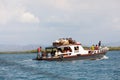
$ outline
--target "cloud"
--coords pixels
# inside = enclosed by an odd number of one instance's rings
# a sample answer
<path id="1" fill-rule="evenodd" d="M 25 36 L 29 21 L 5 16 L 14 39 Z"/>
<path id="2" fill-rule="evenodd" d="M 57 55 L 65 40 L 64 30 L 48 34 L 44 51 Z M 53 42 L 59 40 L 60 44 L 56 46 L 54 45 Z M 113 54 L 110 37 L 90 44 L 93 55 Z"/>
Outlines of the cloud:
<path id="1" fill-rule="evenodd" d="M 4 26 L 0 28 L 1 35 L 4 34 L 3 37 L 3 42 L 5 38 L 4 37 L 6 34 L 6 38 L 10 41 L 9 38 L 10 40 L 9 36 L 14 36 L 13 40 L 17 35 L 21 41 L 21 38 L 26 38 L 26 43 L 29 39 L 32 41 L 37 41 L 38 43 L 42 41 L 42 39 L 48 40 L 49 42 L 49 37 L 47 36 L 51 36 L 51 39 L 54 39 L 58 37 L 67 36 L 75 37 L 77 39 L 80 35 L 80 39 L 92 40 L 95 39 L 95 40 L 102 39 L 114 40 L 120 36 L 117 35 L 120 34 L 120 4 L 119 6 L 120 1 L 118 0 L 71 0 L 30 0 L 0 0 L 0 24 L 5 24 L 5 28 Z M 114 34 L 114 35 L 118 36 L 118 37 L 112 38 L 110 33 Z M 31 34 L 34 35 L 34 38 L 31 38 Z M 38 36 L 40 36 L 40 39 L 38 39 Z M 107 37 L 105 36 L 109 36 L 109 38 Z M 31 43 L 32 42 L 27 42 L 29 43 Z M 26 36 L 24 35 L 25 33 L 26 35 Z M 23 27 L 18 27 L 21 26 Z M 31 24 L 32 22 L 32 26 Z M 117 30 L 117 34 L 116 32 Z M 44 33 L 44 37 L 43 35 Z"/>
<path id="2" fill-rule="evenodd" d="M 52 0 L 52 4 L 51 5 L 56 8 L 59 9 L 65 10 L 69 10 L 71 7 L 68 0 Z"/>
<path id="3" fill-rule="evenodd" d="M 17 19 L 21 22 L 26 23 L 39 23 L 40 22 L 39 18 L 32 14 L 32 13 L 26 11 L 22 11 L 18 14 L 20 15 L 16 15 L 20 17 Z M 18 12 L 19 12 L 19 11 L 18 10 Z"/>
<path id="4" fill-rule="evenodd" d="M 15 0 L 12 0 L 12 1 L 8 1 L 6 2 L 0 1 L 0 24 L 6 24 L 11 22 L 15 22 L 28 23 L 39 23 L 40 22 L 39 18 L 29 11 L 27 10 L 25 6 L 24 6 L 20 3 L 22 5 L 16 5 L 15 3 L 19 4 L 18 3 L 20 2 L 18 1 L 19 2 L 15 1 L 14 3 L 11 2 Z"/>
<path id="5" fill-rule="evenodd" d="M 9 9 L 8 9 L 0 2 L 1 3 L 0 6 L 0 24 L 3 24 L 9 21 L 12 15 L 11 14 L 9 11 Z"/>
<path id="6" fill-rule="evenodd" d="M 117 17 L 113 19 L 112 22 L 115 23 L 120 23 L 120 19 Z"/>
<path id="7" fill-rule="evenodd" d="M 115 30 L 120 31 L 120 18 L 118 17 L 114 17 L 111 22 L 112 22 L 111 26 L 112 24 L 112 30 Z"/>

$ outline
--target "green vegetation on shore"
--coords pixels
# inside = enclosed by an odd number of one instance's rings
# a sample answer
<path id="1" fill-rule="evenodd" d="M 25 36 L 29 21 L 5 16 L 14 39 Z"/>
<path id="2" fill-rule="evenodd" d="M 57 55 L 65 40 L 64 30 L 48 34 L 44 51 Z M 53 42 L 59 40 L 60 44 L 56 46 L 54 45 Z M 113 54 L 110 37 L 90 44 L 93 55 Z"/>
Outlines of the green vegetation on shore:
<path id="1" fill-rule="evenodd" d="M 29 50 L 27 51 L 8 51 L 0 52 L 0 54 L 16 54 L 29 53 L 36 53 L 38 51 L 36 50 Z"/>
<path id="2" fill-rule="evenodd" d="M 25 51 L 8 51 L 0 52 L 0 54 L 20 54 L 24 53 L 22 54 L 27 53 L 37 53 L 37 49 L 33 50 L 29 50 Z M 43 49 L 40 51 L 44 52 L 46 50 Z"/>
<path id="3" fill-rule="evenodd" d="M 120 47 L 108 47 L 109 49 L 109 51 L 120 51 Z M 84 49 L 90 49 L 90 47 L 84 47 Z"/>
<path id="4" fill-rule="evenodd" d="M 116 51 L 120 50 L 120 47 L 108 47 L 109 49 L 109 51 Z"/>
<path id="5" fill-rule="evenodd" d="M 28 53 L 37 53 L 37 49 L 33 50 L 23 51 L 12 51 L 0 52 L 0 54 L 15 54 Z M 108 47 L 109 49 L 109 51 L 120 51 L 120 47 Z M 86 50 L 91 48 L 89 47 L 84 47 L 85 50 L 86 48 Z M 44 52 L 44 50 L 41 51 Z"/>

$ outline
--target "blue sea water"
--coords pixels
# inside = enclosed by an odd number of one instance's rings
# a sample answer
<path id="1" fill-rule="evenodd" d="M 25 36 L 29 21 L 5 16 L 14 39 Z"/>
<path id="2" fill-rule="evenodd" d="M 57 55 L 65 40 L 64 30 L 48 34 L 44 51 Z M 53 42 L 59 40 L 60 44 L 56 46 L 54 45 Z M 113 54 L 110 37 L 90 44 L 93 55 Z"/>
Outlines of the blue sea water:
<path id="1" fill-rule="evenodd" d="M 103 59 L 99 60 L 85 60 L 67 61 L 39 61 L 31 60 L 36 57 L 36 53 L 28 54 L 27 53 L 23 54 L 0 54 L 0 80 L 120 80 L 120 51 L 109 51 L 105 57 Z"/>

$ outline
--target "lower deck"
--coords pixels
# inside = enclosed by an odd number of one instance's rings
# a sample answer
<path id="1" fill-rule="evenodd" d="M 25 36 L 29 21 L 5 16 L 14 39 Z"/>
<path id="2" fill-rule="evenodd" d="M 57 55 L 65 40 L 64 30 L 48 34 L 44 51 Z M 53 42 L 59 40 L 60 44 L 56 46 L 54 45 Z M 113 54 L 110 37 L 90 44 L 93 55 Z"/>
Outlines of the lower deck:
<path id="1" fill-rule="evenodd" d="M 92 54 L 88 53 L 90 54 L 84 54 L 70 55 L 63 55 L 51 57 L 47 57 L 37 58 L 34 60 L 42 60 L 55 61 L 65 61 L 78 60 L 83 60 L 87 59 L 91 60 L 98 59 L 102 58 L 106 53 L 107 52 L 101 52 L 103 53 L 98 53 Z"/>

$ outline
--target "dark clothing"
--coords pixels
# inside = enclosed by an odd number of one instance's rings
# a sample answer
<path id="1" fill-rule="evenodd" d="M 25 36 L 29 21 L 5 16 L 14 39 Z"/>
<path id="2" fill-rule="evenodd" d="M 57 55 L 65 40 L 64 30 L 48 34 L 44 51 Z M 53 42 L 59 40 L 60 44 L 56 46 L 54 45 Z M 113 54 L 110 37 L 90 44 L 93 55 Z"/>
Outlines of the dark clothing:
<path id="1" fill-rule="evenodd" d="M 101 46 L 101 41 L 99 41 L 98 46 Z"/>

